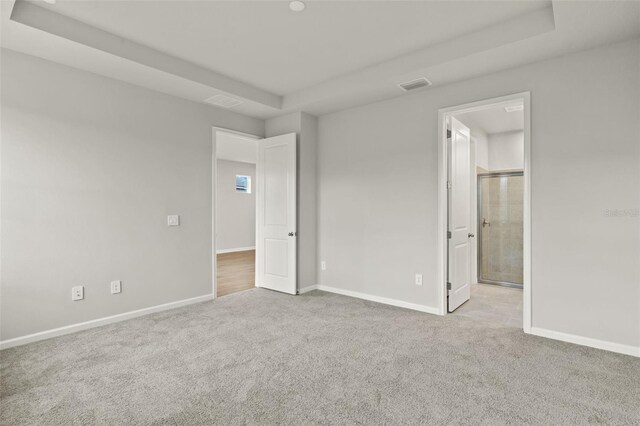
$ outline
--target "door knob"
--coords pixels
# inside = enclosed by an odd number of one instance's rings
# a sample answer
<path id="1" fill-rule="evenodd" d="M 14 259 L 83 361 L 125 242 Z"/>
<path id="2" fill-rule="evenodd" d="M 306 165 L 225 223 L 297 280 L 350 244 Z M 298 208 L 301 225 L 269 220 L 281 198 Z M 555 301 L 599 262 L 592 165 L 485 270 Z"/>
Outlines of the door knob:
<path id="1" fill-rule="evenodd" d="M 296 233 L 292 232 L 290 232 L 289 231 L 288 236 L 292 237 L 290 236 L 295 236 Z"/>
<path id="2" fill-rule="evenodd" d="M 468 238 L 472 238 L 476 236 L 472 233 L 469 233 L 468 236 Z"/>

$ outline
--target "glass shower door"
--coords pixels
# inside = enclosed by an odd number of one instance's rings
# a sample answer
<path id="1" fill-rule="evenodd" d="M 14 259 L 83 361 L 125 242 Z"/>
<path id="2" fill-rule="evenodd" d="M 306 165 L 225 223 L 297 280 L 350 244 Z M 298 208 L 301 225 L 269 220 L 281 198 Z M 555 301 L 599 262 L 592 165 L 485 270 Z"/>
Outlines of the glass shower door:
<path id="1" fill-rule="evenodd" d="M 492 284 L 497 284 L 522 288 L 523 280 L 523 221 L 524 179 L 521 172 L 514 173 L 499 173 L 478 175 L 478 228 L 479 232 L 478 247 L 478 282 Z"/>

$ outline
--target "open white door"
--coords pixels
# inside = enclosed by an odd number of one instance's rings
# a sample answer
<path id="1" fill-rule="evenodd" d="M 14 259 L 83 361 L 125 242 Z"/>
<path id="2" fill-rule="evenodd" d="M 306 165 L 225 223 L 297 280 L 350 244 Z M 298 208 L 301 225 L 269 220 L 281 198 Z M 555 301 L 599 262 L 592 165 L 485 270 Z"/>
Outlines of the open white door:
<path id="1" fill-rule="evenodd" d="M 297 190 L 296 133 L 258 140 L 258 158 L 256 170 L 257 179 L 256 244 L 256 286 L 293 294 L 297 294 Z"/>
<path id="2" fill-rule="evenodd" d="M 450 137 L 447 141 L 448 161 L 448 275 L 447 283 L 448 293 L 448 312 L 452 312 L 470 298 L 470 290 L 471 246 L 469 240 L 473 236 L 470 232 L 471 210 L 470 194 L 471 190 L 470 171 L 470 130 L 459 121 L 452 117 L 450 123 Z"/>

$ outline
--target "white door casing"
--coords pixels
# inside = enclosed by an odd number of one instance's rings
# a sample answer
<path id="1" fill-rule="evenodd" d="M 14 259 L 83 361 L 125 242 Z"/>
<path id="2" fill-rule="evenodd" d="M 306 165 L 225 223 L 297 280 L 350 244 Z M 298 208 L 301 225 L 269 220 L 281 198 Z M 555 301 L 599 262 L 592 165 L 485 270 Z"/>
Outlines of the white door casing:
<path id="1" fill-rule="evenodd" d="M 256 286 L 292 294 L 297 294 L 297 173 L 296 134 L 292 133 L 264 139 L 258 142 L 258 158 L 256 170 L 257 181 L 256 242 Z"/>
<path id="2" fill-rule="evenodd" d="M 470 130 L 455 118 L 451 116 L 450 121 L 451 138 L 447 139 L 448 165 L 448 224 L 448 288 L 448 312 L 452 312 L 470 298 L 471 248 L 470 242 L 471 234 L 471 202 L 470 195 L 471 191 L 470 168 Z"/>

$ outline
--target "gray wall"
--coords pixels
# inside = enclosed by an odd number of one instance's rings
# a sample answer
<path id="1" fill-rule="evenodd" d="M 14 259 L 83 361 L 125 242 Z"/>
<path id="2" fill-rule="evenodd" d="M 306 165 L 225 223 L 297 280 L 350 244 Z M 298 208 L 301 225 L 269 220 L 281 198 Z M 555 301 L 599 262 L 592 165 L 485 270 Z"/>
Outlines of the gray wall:
<path id="1" fill-rule="evenodd" d="M 489 166 L 488 170 L 493 171 L 516 170 L 522 170 L 524 167 L 524 131 L 513 131 L 488 135 L 488 148 Z"/>
<path id="2" fill-rule="evenodd" d="M 436 87 L 411 95 L 323 116 L 319 120 L 319 260 L 327 260 L 327 271 L 320 271 L 319 284 L 438 308 L 437 289 L 437 109 L 528 90 L 532 93 L 532 314 L 534 327 L 639 347 L 640 341 L 640 218 L 632 213 L 640 207 L 640 44 L 637 40 L 579 53 L 441 87 Z M 615 217 L 606 214 L 607 209 L 631 209 L 631 214 Z M 413 274 L 424 273 L 424 285 L 416 287 Z"/>
<path id="3" fill-rule="evenodd" d="M 4 340 L 67 325 L 211 293 L 211 213 L 212 191 L 211 183 L 212 125 L 260 135 L 264 133 L 264 122 L 147 90 L 14 52 L 2 50 L 1 265 L 1 322 L 0 339 Z M 85 301 L 71 302 L 71 286 L 85 285 Z M 122 294 L 110 295 L 109 282 L 117 279 L 123 280 Z M 180 214 L 182 226 L 169 228 L 166 224 L 168 214 Z"/>
<path id="4" fill-rule="evenodd" d="M 485 170 L 489 170 L 489 152 L 488 135 L 482 131 L 478 129 L 470 128 L 472 141 L 473 141 L 475 146 L 476 158 L 475 165 Z"/>
<path id="5" fill-rule="evenodd" d="M 256 203 L 255 189 L 257 185 L 255 178 L 256 164 L 217 159 L 217 166 L 216 197 L 217 202 L 216 231 L 216 251 L 250 247 L 255 247 Z M 235 175 L 246 175 L 251 177 L 252 193 L 245 193 L 237 192 L 235 188 Z"/>
<path id="6" fill-rule="evenodd" d="M 265 135 L 269 137 L 293 132 L 297 133 L 298 174 L 298 288 L 303 288 L 317 284 L 317 154 L 317 124 L 317 118 L 305 113 L 297 112 L 267 120 L 265 124 Z"/>

